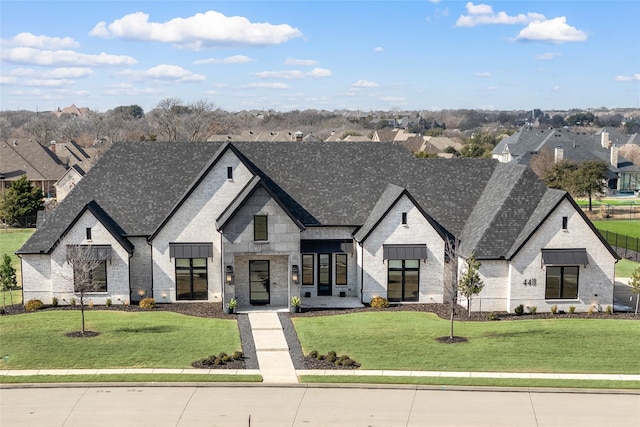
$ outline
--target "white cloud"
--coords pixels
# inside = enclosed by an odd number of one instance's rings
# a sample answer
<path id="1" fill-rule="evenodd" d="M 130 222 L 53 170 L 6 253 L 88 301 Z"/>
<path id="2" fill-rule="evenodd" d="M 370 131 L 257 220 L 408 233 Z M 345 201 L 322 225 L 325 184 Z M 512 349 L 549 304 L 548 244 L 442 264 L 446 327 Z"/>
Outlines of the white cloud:
<path id="1" fill-rule="evenodd" d="M 144 71 L 126 70 L 120 73 L 120 75 L 130 77 L 138 80 L 151 79 L 168 82 L 176 82 L 180 83 L 187 82 L 203 81 L 206 80 L 206 76 L 199 74 L 195 74 L 188 70 L 176 65 L 161 64 Z"/>
<path id="2" fill-rule="evenodd" d="M 240 64 L 249 63 L 253 61 L 253 59 L 247 56 L 243 55 L 236 55 L 223 58 L 212 58 L 194 61 L 193 64 L 197 65 L 206 64 Z"/>
<path id="3" fill-rule="evenodd" d="M 79 43 L 72 38 L 68 37 L 61 38 L 42 35 L 38 36 L 28 32 L 19 33 L 19 34 L 7 41 L 3 41 L 3 44 L 11 46 L 22 47 L 29 47 L 43 49 L 58 49 L 78 47 Z"/>
<path id="4" fill-rule="evenodd" d="M 109 66 L 132 65 L 137 62 L 134 58 L 127 56 L 102 53 L 95 55 L 83 54 L 68 50 L 43 50 L 27 47 L 20 47 L 18 48 L 4 49 L 0 50 L 0 57 L 9 62 L 37 65 L 61 65 L 84 66 Z"/>
<path id="5" fill-rule="evenodd" d="M 331 76 L 332 72 L 328 69 L 320 68 L 314 68 L 313 70 L 306 72 L 299 70 L 270 71 L 255 72 L 254 75 L 260 78 L 290 79 L 302 79 L 306 77 L 317 78 L 322 78 Z"/>
<path id="6" fill-rule="evenodd" d="M 552 19 L 541 21 L 536 21 L 532 22 L 517 35 L 517 40 L 532 41 L 539 41 L 556 43 L 586 41 L 588 34 L 571 26 L 566 23 L 566 17 L 558 17 Z"/>
<path id="7" fill-rule="evenodd" d="M 267 71 L 257 72 L 253 74 L 260 78 L 266 78 L 289 79 L 302 79 L 305 75 L 303 71 L 297 70 L 289 70 L 285 71 Z"/>
<path id="8" fill-rule="evenodd" d="M 110 86 L 104 93 L 106 95 L 116 96 L 125 95 L 135 96 L 140 95 L 153 95 L 162 93 L 162 90 L 155 88 L 144 88 L 126 83 L 119 83 Z"/>
<path id="9" fill-rule="evenodd" d="M 9 85 L 14 84 L 17 82 L 17 78 L 13 76 L 0 76 L 0 84 L 3 85 Z"/>
<path id="10" fill-rule="evenodd" d="M 537 55 L 535 58 L 537 60 L 551 60 L 557 57 L 561 56 L 561 53 L 555 52 L 548 52 Z"/>
<path id="11" fill-rule="evenodd" d="M 289 87 L 290 86 L 284 83 L 251 83 L 244 85 L 238 87 L 241 89 L 258 89 L 262 88 L 267 89 L 288 89 Z"/>
<path id="12" fill-rule="evenodd" d="M 13 76 L 20 77 L 24 77 L 33 76 L 37 74 L 36 70 L 29 68 L 15 68 L 10 71 L 9 74 Z"/>
<path id="13" fill-rule="evenodd" d="M 373 49 L 373 51 L 379 53 L 384 52 L 384 48 L 379 46 Z"/>
<path id="14" fill-rule="evenodd" d="M 555 85 L 551 90 L 554 92 L 560 92 L 564 89 L 561 86 L 557 85 Z"/>
<path id="15" fill-rule="evenodd" d="M 387 102 L 395 102 L 397 103 L 404 102 L 408 101 L 406 97 L 400 97 L 388 96 L 384 96 L 386 97 L 381 97 L 380 99 Z"/>
<path id="16" fill-rule="evenodd" d="M 104 21 L 99 23 L 91 30 L 90 35 L 103 38 L 121 38 L 125 39 L 171 43 L 187 49 L 198 50 L 204 48 L 224 46 L 251 45 L 277 45 L 302 36 L 299 30 L 286 24 L 274 25 L 267 23 L 252 23 L 246 18 L 238 16 L 228 17 L 216 11 L 209 11 L 184 18 L 175 18 L 162 23 L 149 21 L 149 14 L 138 12 L 123 16 L 107 25 Z"/>
<path id="17" fill-rule="evenodd" d="M 379 87 L 378 83 L 365 80 L 359 80 L 352 84 L 352 87 L 359 88 L 372 88 Z"/>
<path id="18" fill-rule="evenodd" d="M 26 86 L 34 86 L 53 87 L 57 87 L 69 85 L 74 83 L 72 81 L 63 79 L 33 79 L 25 81 Z"/>
<path id="19" fill-rule="evenodd" d="M 285 62 L 286 65 L 299 66 L 313 66 L 318 65 L 319 62 L 316 60 L 297 59 L 295 58 L 287 58 Z"/>
<path id="20" fill-rule="evenodd" d="M 478 72 L 474 74 L 476 77 L 483 78 L 487 78 L 491 77 L 491 73 L 487 72 Z"/>
<path id="21" fill-rule="evenodd" d="M 427 0 L 431 3 L 436 4 L 440 3 L 441 0 Z"/>
<path id="22" fill-rule="evenodd" d="M 640 73 L 637 73 L 632 75 L 626 76 L 620 75 L 615 77 L 614 80 L 623 82 L 634 81 L 640 81 Z"/>
<path id="23" fill-rule="evenodd" d="M 456 27 L 473 27 L 478 25 L 497 24 L 526 24 L 533 21 L 540 21 L 546 19 L 544 15 L 533 12 L 511 16 L 504 12 L 495 13 L 490 5 L 483 4 L 475 5 L 471 2 L 467 2 L 466 7 L 468 15 L 461 15 L 456 22 Z"/>
<path id="24" fill-rule="evenodd" d="M 61 79 L 72 78 L 80 78 L 87 77 L 93 74 L 93 72 L 90 68 L 74 67 L 68 68 L 56 68 L 42 73 L 43 78 Z"/>
<path id="25" fill-rule="evenodd" d="M 314 68 L 314 69 L 306 73 L 307 76 L 314 78 L 322 78 L 329 77 L 333 74 L 332 73 L 329 69 L 319 68 Z"/>

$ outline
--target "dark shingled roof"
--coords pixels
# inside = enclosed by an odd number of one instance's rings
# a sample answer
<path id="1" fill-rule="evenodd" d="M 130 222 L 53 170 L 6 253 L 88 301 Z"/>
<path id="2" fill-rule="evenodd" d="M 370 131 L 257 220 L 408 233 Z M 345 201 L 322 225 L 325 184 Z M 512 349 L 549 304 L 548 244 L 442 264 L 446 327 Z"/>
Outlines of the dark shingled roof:
<path id="1" fill-rule="evenodd" d="M 180 143 L 137 142 L 115 144 L 85 176 L 51 215 L 47 216 L 46 226 L 38 229 L 18 253 L 49 252 L 77 215 L 89 202 L 94 201 L 121 230 L 124 236 L 150 236 L 158 230 L 225 149 L 235 151 L 266 187 L 299 223 L 305 226 L 339 225 L 359 227 L 372 220 L 377 206 L 387 206 L 388 199 L 404 188 L 441 232 L 465 238 L 468 251 L 484 257 L 507 256 L 514 245 L 522 239 L 523 227 L 529 227 L 531 217 L 544 218 L 555 205 L 541 202 L 551 199 L 546 193 L 560 194 L 547 188 L 525 167 L 518 165 L 501 165 L 492 159 L 416 159 L 399 144 L 390 143 L 262 142 L 234 142 Z"/>

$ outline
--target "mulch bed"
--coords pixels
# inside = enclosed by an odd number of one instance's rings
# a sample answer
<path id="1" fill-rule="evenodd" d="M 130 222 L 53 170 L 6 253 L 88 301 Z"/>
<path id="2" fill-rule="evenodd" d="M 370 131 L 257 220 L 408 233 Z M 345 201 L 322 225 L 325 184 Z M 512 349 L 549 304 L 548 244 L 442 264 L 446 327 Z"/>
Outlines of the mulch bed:
<path id="1" fill-rule="evenodd" d="M 89 338 L 97 336 L 101 334 L 99 332 L 91 331 L 85 331 L 84 333 L 81 331 L 76 331 L 74 332 L 70 332 L 65 334 L 65 336 L 72 338 Z"/>
<path id="2" fill-rule="evenodd" d="M 223 364 L 217 365 L 210 365 L 204 364 L 200 361 L 193 362 L 192 367 L 199 369 L 245 369 L 245 362 L 243 359 L 228 361 Z"/>
<path id="3" fill-rule="evenodd" d="M 236 314 L 225 314 L 221 303 L 197 302 L 187 303 L 159 304 L 152 310 L 145 310 L 136 305 L 121 305 L 85 307 L 85 311 L 100 310 L 134 312 L 143 311 L 164 311 L 205 318 L 236 319 Z M 294 317 L 307 317 L 322 316 L 363 312 L 388 311 L 401 311 L 428 312 L 433 313 L 443 319 L 448 320 L 450 315 L 449 304 L 401 304 L 382 309 L 373 309 L 369 307 L 346 309 L 302 309 L 302 312 L 290 314 Z M 613 319 L 631 319 L 640 320 L 640 315 L 636 316 L 632 313 L 616 312 L 612 314 L 602 312 L 590 314 L 583 312 L 571 314 L 567 313 L 560 314 L 542 313 L 517 315 L 504 312 L 494 312 L 496 318 L 493 320 L 520 320 L 566 318 Z M 479 313 L 475 312 L 468 316 L 465 307 L 457 306 L 455 321 L 491 321 L 487 312 Z M 16 314 L 25 313 L 24 306 L 20 304 L 6 306 L 6 314 Z M 48 306 L 39 311 L 56 310 L 80 310 L 80 306 L 62 306 L 52 307 Z"/>
<path id="4" fill-rule="evenodd" d="M 310 370 L 342 370 L 346 369 L 349 370 L 358 369 L 361 365 L 356 363 L 356 364 L 349 366 L 340 365 L 336 365 L 336 363 L 330 362 L 326 360 L 321 360 L 308 356 L 304 356 L 303 361 L 304 361 L 305 369 Z"/>

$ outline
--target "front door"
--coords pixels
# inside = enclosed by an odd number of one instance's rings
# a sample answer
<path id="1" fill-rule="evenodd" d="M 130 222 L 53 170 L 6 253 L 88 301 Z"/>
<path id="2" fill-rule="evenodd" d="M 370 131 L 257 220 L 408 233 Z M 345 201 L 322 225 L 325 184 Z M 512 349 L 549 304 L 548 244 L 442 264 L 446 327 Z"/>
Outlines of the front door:
<path id="1" fill-rule="evenodd" d="M 331 271 L 331 254 L 318 254 L 318 296 L 332 296 Z"/>
<path id="2" fill-rule="evenodd" d="M 270 283 L 269 274 L 270 266 L 268 260 L 249 260 L 250 292 L 250 303 L 254 305 L 270 304 Z"/>

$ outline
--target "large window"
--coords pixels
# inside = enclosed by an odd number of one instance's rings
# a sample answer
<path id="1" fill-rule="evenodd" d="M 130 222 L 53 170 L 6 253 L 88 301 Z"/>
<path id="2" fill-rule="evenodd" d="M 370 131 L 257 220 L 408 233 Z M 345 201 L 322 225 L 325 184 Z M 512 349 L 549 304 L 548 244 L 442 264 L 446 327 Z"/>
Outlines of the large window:
<path id="1" fill-rule="evenodd" d="M 265 215 L 254 215 L 254 241 L 268 241 L 268 217 Z"/>
<path id="2" fill-rule="evenodd" d="M 204 300 L 208 299 L 207 268 L 207 258 L 178 258 L 175 260 L 176 268 L 176 295 L 178 300 Z"/>
<path id="3" fill-rule="evenodd" d="M 335 268 L 336 274 L 335 285 L 342 286 L 347 285 L 347 254 L 339 253 L 335 255 Z"/>
<path id="4" fill-rule="evenodd" d="M 328 296 L 332 295 L 331 270 L 331 254 L 318 254 L 318 296 Z"/>
<path id="5" fill-rule="evenodd" d="M 417 302 L 419 299 L 419 260 L 396 260 L 388 259 L 388 280 L 387 299 L 391 302 L 399 302 L 403 301 L 412 302 Z"/>
<path id="6" fill-rule="evenodd" d="M 107 282 L 106 261 L 102 260 L 103 261 L 92 261 L 87 263 L 83 262 L 78 262 L 74 263 L 74 292 L 107 292 Z"/>
<path id="7" fill-rule="evenodd" d="M 579 266 L 547 266 L 546 271 L 546 278 L 545 299 L 578 299 L 578 280 Z"/>
<path id="8" fill-rule="evenodd" d="M 315 258 L 314 254 L 302 254 L 302 286 L 314 286 L 314 258 Z"/>

